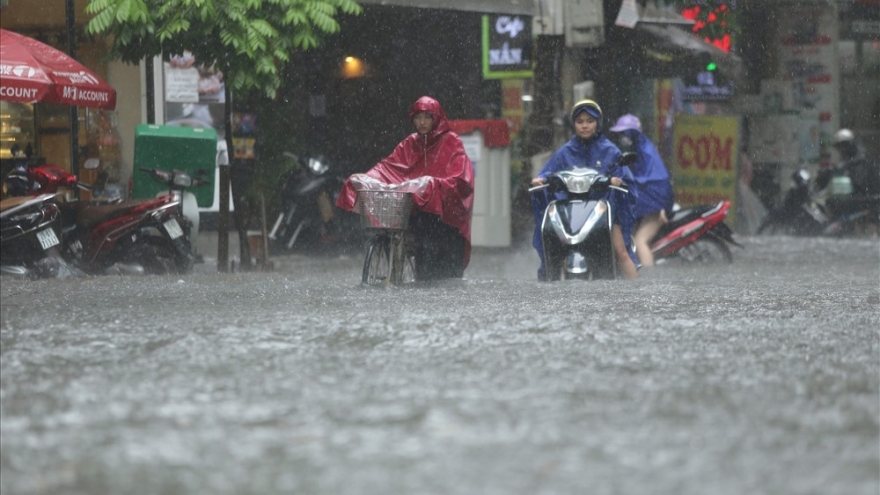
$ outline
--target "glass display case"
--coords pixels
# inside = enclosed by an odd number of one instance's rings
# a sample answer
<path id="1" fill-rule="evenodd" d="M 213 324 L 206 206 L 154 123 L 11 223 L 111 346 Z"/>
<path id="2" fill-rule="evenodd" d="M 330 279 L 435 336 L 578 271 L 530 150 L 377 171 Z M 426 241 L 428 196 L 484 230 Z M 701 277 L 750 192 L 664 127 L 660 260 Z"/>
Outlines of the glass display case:
<path id="1" fill-rule="evenodd" d="M 32 152 L 36 152 L 36 139 L 34 113 L 33 105 L 13 102 L 0 101 L 0 159 L 12 159 L 14 151 L 18 156 L 24 156 L 29 146 Z"/>

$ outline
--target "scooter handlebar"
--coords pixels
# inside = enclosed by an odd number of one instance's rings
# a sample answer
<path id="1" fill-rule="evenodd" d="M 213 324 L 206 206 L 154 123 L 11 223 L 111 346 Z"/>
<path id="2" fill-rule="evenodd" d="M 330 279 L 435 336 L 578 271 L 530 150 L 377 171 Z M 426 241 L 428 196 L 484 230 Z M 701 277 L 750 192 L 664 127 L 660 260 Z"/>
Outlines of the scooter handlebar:
<path id="1" fill-rule="evenodd" d="M 546 188 L 549 187 L 549 184 L 545 183 L 540 185 L 531 187 L 527 190 L 530 192 L 533 192 L 541 190 Z"/>
<path id="2" fill-rule="evenodd" d="M 529 192 L 533 192 L 541 190 L 549 187 L 549 183 L 544 183 L 537 186 L 530 187 L 528 190 Z M 613 189 L 621 191 L 625 193 L 629 193 L 629 189 L 624 187 L 616 186 L 610 184 L 606 187 Z"/>

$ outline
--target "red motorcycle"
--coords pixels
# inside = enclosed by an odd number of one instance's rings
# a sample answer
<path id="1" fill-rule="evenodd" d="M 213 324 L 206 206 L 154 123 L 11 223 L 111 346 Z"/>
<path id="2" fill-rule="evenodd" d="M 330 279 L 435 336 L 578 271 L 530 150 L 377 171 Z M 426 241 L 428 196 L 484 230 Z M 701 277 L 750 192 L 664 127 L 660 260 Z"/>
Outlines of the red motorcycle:
<path id="1" fill-rule="evenodd" d="M 651 249 L 658 263 L 671 258 L 676 258 L 688 262 L 733 262 L 730 246 L 744 247 L 733 239 L 732 230 L 724 223 L 730 207 L 730 201 L 721 201 L 716 204 L 696 206 L 677 210 L 651 241 Z"/>
<path id="2" fill-rule="evenodd" d="M 151 274 L 186 273 L 192 269 L 194 258 L 192 254 L 189 221 L 182 215 L 180 195 L 168 194 L 157 198 L 128 200 L 59 201 L 57 205 L 61 214 L 61 255 L 77 268 L 89 274 L 128 273 L 147 273 Z M 39 165 L 26 168 L 27 190 L 31 193 L 56 193 L 65 188 L 93 189 L 90 185 L 79 182 L 75 176 L 54 165 Z M 18 185 L 9 191 L 23 191 L 21 171 L 14 178 L 11 173 L 7 181 Z M 179 173 L 168 178 L 180 182 L 184 180 Z"/>

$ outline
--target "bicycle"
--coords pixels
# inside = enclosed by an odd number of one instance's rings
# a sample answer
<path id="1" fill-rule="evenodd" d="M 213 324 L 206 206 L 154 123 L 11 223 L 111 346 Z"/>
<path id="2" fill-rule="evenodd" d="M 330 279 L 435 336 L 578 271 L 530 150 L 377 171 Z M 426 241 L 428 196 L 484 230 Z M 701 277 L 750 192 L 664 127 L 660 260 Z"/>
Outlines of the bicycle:
<path id="1" fill-rule="evenodd" d="M 415 281 L 415 256 L 412 235 L 407 229 L 413 202 L 411 192 L 380 190 L 360 190 L 357 195 L 362 228 L 376 231 L 368 242 L 362 276 L 362 284 L 370 286 L 399 285 Z"/>

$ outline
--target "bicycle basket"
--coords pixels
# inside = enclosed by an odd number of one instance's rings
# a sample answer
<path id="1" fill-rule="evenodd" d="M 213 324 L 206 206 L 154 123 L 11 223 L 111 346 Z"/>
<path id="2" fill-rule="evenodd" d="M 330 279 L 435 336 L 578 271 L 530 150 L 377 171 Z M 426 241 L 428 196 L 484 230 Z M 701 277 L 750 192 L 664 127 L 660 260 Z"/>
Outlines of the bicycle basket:
<path id="1" fill-rule="evenodd" d="M 363 190 L 358 192 L 358 198 L 359 212 L 361 216 L 361 226 L 365 228 L 394 229 L 407 229 L 411 209 L 413 204 L 411 193 L 398 191 Z"/>

